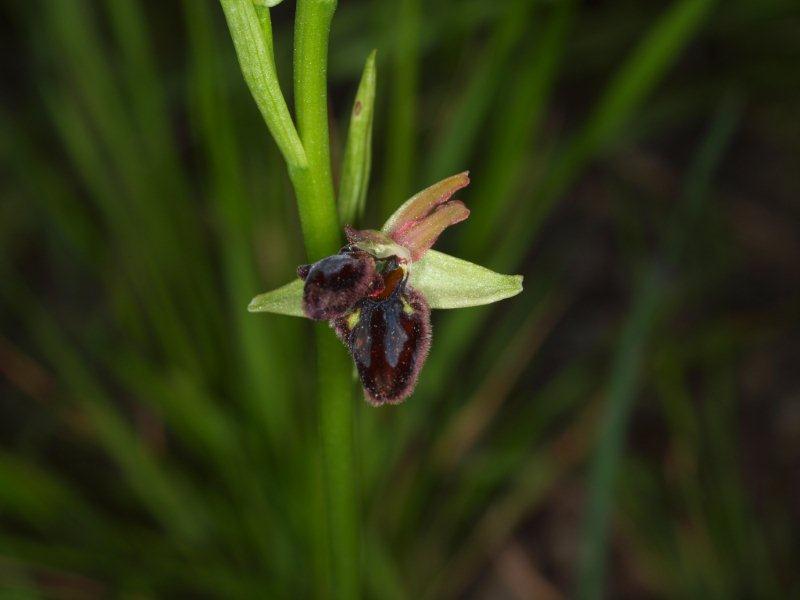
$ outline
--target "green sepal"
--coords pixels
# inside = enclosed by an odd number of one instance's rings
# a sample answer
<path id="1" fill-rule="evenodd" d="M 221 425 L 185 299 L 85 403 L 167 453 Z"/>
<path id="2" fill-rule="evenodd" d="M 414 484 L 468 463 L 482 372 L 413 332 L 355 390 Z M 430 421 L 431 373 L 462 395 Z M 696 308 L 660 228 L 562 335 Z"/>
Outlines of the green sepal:
<path id="1" fill-rule="evenodd" d="M 499 301 L 519 294 L 522 290 L 523 277 L 519 275 L 504 275 L 481 266 L 434 250 L 429 250 L 422 259 L 412 264 L 409 283 L 427 299 L 431 309 L 452 309 L 483 305 Z"/>
<path id="2" fill-rule="evenodd" d="M 266 312 L 291 316 L 304 317 L 304 313 L 302 309 L 302 301 L 304 285 L 304 281 L 298 278 L 279 288 L 259 295 L 252 299 L 248 307 L 248 312 Z"/>

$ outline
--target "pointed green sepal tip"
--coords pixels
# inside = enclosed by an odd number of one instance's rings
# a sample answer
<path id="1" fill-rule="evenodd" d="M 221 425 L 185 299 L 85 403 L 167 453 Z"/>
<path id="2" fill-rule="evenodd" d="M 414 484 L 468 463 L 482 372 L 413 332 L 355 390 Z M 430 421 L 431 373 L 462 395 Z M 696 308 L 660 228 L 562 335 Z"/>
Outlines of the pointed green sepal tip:
<path id="1" fill-rule="evenodd" d="M 304 282 L 299 278 L 279 288 L 259 295 L 252 299 L 248 307 L 248 312 L 265 312 L 284 315 L 301 317 L 305 317 L 302 307 L 302 302 Z"/>
<path id="2" fill-rule="evenodd" d="M 515 296 L 521 292 L 523 279 L 522 275 L 504 275 L 481 266 L 434 250 L 429 250 L 422 259 L 411 266 L 410 283 L 414 288 L 423 294 L 432 309 L 452 309 L 483 305 L 495 302 Z"/>

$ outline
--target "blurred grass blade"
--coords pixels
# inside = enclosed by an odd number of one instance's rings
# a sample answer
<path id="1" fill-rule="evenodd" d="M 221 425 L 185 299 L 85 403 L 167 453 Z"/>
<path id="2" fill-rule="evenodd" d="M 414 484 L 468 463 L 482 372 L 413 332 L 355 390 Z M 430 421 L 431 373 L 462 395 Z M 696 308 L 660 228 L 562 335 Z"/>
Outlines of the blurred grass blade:
<path id="1" fill-rule="evenodd" d="M 527 81 L 515 96 L 495 110 L 500 117 L 496 123 L 498 131 L 492 135 L 499 139 L 507 137 L 500 130 L 510 132 L 516 125 L 501 118 L 513 106 L 521 106 L 524 102 L 515 100 L 520 95 L 534 102 L 534 106 L 523 107 L 525 119 L 533 128 L 538 120 L 537 111 L 543 111 L 551 94 L 560 57 L 569 33 L 572 13 L 571 2 L 567 1 L 554 8 L 545 26 L 541 41 L 535 45 L 535 59 L 521 70 L 520 79 Z M 459 361 L 489 312 L 485 309 L 450 313 L 440 324 L 435 351 L 431 353 L 425 375 L 420 381 L 418 391 L 430 396 L 440 393 L 446 384 L 448 375 Z M 465 249 L 467 257 L 478 261 L 493 268 L 499 267 L 497 261 L 492 258 L 495 249 L 509 243 L 507 231 L 500 236 L 495 232 L 492 248 L 484 253 L 470 252 L 469 228 L 482 223 L 482 208 L 495 202 L 506 203 L 510 198 L 500 198 L 494 193 L 493 188 L 506 190 L 514 188 L 519 177 L 522 155 L 526 150 L 524 143 L 514 145 L 513 149 L 493 148 L 491 155 L 503 156 L 499 161 L 489 157 L 493 169 L 478 178 L 479 191 L 470 195 L 469 206 L 475 209 L 473 223 L 465 222 Z M 408 414 L 415 413 L 409 419 L 407 432 L 418 430 L 425 416 L 424 404 L 415 404 Z M 514 233 L 522 238 L 526 246 L 531 242 L 531 231 Z M 512 270 L 515 266 L 510 262 L 498 271 Z M 516 217 L 509 227 L 521 226 Z M 481 198 L 478 194 L 489 194 L 488 198 Z M 526 140 L 531 141 L 527 133 L 523 133 Z M 520 133 L 515 130 L 513 134 L 516 138 Z"/>
<path id="2" fill-rule="evenodd" d="M 183 475 L 165 464 L 139 436 L 122 415 L 98 379 L 83 360 L 80 352 L 69 340 L 58 323 L 33 294 L 23 285 L 13 286 L 1 285 L 0 297 L 8 303 L 26 326 L 59 377 L 98 443 L 115 461 L 130 488 L 164 528 L 191 548 L 206 535 L 208 521 L 206 507 L 197 502 L 187 501 L 189 497 L 197 495 Z"/>
<path id="3" fill-rule="evenodd" d="M 274 59 L 268 39 L 262 30 L 262 22 L 259 18 L 252 0 L 220 0 L 225 14 L 237 54 L 242 72 L 254 99 L 270 131 L 288 164 L 297 168 L 305 168 L 307 164 L 306 156 L 288 109 L 285 99 L 281 91 Z"/>
<path id="4" fill-rule="evenodd" d="M 354 224 L 360 221 L 365 210 L 371 167 L 373 121 L 376 86 L 376 51 L 372 50 L 366 62 L 352 111 L 342 168 L 338 199 L 339 216 L 341 224 Z"/>
<path id="5" fill-rule="evenodd" d="M 665 71 L 679 58 L 682 49 L 703 22 L 716 0 L 681 0 L 673 3 L 643 40 L 639 47 L 615 77 L 601 99 L 582 135 L 579 147 L 583 148 L 582 155 L 588 155 L 613 139 L 614 135 L 619 132 L 626 118 L 635 111 L 646 96 L 656 85 Z"/>
<path id="6" fill-rule="evenodd" d="M 622 332 L 611 375 L 605 416 L 589 478 L 589 497 L 578 581 L 577 597 L 588 600 L 602 597 L 609 525 L 616 486 L 616 482 L 627 426 L 634 401 L 647 340 L 668 290 L 661 265 L 655 262 L 639 285 L 634 305 Z M 696 212 L 700 203 L 707 197 L 711 176 L 727 146 L 739 118 L 740 104 L 727 97 L 721 105 L 704 142 L 696 154 L 685 185 L 684 203 Z M 684 237 L 670 237 L 670 246 L 665 249 L 667 256 L 679 256 Z M 684 230 L 687 224 L 678 213 L 673 230 Z"/>
<path id="7" fill-rule="evenodd" d="M 382 198 L 382 215 L 389 215 L 399 201 L 409 196 L 414 181 L 413 174 L 414 150 L 417 137 L 417 107 L 419 68 L 419 40 L 421 25 L 421 0 L 396 0 L 393 11 L 388 11 L 388 20 L 386 26 L 395 41 L 394 52 L 392 56 L 390 95 L 388 113 L 384 183 Z"/>
<path id="8" fill-rule="evenodd" d="M 575 0 L 564 0 L 554 5 L 538 41 L 518 57 L 521 66 L 513 80 L 514 84 L 496 114 L 495 125 L 489 133 L 486 145 L 491 151 L 487 153 L 485 165 L 476 178 L 472 207 L 480 217 L 466 224 L 464 231 L 464 251 L 471 257 L 479 257 L 491 249 L 504 218 L 519 196 L 517 192 L 522 180 L 542 168 L 543 157 L 531 156 L 534 141 L 544 118 L 567 41 L 572 28 L 575 9 Z"/>
<path id="9" fill-rule="evenodd" d="M 600 438 L 593 461 L 588 489 L 590 497 L 577 597 L 585 600 L 603 597 L 603 573 L 605 561 L 605 547 L 615 479 L 630 410 L 634 399 L 639 374 L 645 351 L 645 345 L 664 291 L 659 272 L 649 272 L 638 287 L 635 304 L 622 332 L 612 371 L 605 416 L 601 428 Z"/>
<path id="10" fill-rule="evenodd" d="M 469 65 L 469 77 L 465 86 L 456 90 L 453 98 L 448 98 L 444 125 L 437 133 L 431 149 L 426 158 L 428 165 L 425 179 L 432 181 L 440 179 L 450 173 L 467 168 L 466 159 L 476 147 L 476 141 L 492 105 L 492 101 L 504 76 L 508 75 L 505 67 L 514 47 L 524 34 L 530 32 L 531 12 L 534 3 L 529 0 L 514 0 L 496 25 L 491 38 L 478 54 L 476 63 Z"/>
<path id="11" fill-rule="evenodd" d="M 613 142 L 615 136 L 660 80 L 669 66 L 675 62 L 681 51 L 701 25 L 716 0 L 680 0 L 673 3 L 654 25 L 618 72 L 602 96 L 583 130 L 575 136 L 549 173 L 539 193 L 528 202 L 522 204 L 510 225 L 510 229 L 493 251 L 493 266 L 502 269 L 511 268 L 526 249 L 552 207 L 573 182 L 589 160 Z M 484 246 L 473 250 L 480 253 L 489 250 Z"/>
<path id="12" fill-rule="evenodd" d="M 507 540 L 515 534 L 521 522 L 547 499 L 547 495 L 561 479 L 577 467 L 589 452 L 588 429 L 596 423 L 596 407 L 591 402 L 570 424 L 568 428 L 560 432 L 544 451 L 526 453 L 524 463 L 514 472 L 507 489 L 486 506 L 481 508 L 481 515 L 469 521 L 467 539 L 459 545 L 445 568 L 437 574 L 424 598 L 460 598 L 471 581 L 476 579 L 486 558 L 496 554 Z"/>

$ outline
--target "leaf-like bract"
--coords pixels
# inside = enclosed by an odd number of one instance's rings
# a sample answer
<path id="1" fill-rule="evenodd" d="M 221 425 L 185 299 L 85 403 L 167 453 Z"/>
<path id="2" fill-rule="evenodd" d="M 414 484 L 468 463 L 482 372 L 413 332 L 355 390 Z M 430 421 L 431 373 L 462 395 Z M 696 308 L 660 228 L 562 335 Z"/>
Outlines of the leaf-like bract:
<path id="1" fill-rule="evenodd" d="M 365 209 L 371 165 L 373 116 L 376 87 L 376 51 L 373 50 L 366 62 L 352 112 L 344 156 L 338 201 L 341 224 L 353 224 L 362 217 Z"/>

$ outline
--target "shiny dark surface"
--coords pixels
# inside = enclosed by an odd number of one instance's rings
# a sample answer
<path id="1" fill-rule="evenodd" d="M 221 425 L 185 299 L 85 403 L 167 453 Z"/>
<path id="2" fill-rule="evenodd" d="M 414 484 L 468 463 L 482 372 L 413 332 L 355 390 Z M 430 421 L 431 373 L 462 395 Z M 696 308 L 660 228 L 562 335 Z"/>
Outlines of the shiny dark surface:
<path id="1" fill-rule="evenodd" d="M 374 258 L 365 252 L 345 250 L 338 254 L 327 257 L 311 265 L 301 265 L 298 269 L 298 276 L 305 280 L 303 303 L 303 310 L 309 318 L 317 320 L 328 320 L 340 316 L 351 309 L 358 300 L 380 288 L 382 279 L 376 274 Z"/>
<path id="2" fill-rule="evenodd" d="M 421 368 L 427 356 L 431 337 L 430 308 L 420 293 L 401 283 L 387 299 L 366 298 L 357 304 L 351 324 L 345 316 L 333 324 L 350 350 L 369 401 L 376 405 L 401 402 L 413 392 Z"/>

